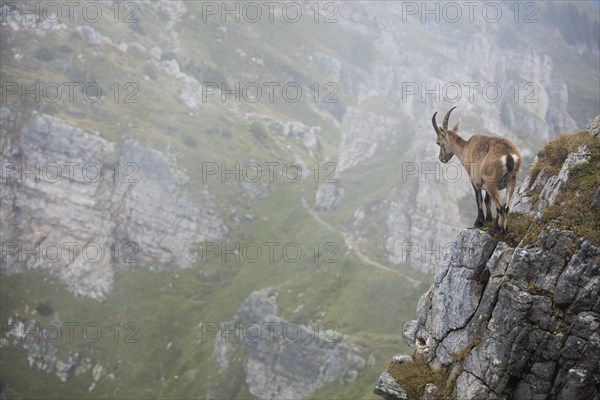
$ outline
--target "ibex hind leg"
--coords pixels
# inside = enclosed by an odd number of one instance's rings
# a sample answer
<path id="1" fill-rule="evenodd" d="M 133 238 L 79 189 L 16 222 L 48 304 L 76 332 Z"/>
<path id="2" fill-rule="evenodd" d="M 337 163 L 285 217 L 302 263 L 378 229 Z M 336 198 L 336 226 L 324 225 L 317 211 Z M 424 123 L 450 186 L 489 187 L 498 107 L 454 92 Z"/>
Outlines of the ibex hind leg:
<path id="1" fill-rule="evenodd" d="M 507 187 L 506 192 L 505 205 L 503 210 L 504 212 L 502 228 L 503 233 L 506 233 L 508 230 L 508 221 L 509 205 L 513 194 L 516 187 L 516 183 L 517 179 L 516 174 L 514 174 L 509 181 Z"/>
<path id="2" fill-rule="evenodd" d="M 491 202 L 491 198 L 488 192 L 486 190 L 485 199 L 486 213 L 485 222 L 491 222 L 493 218 L 492 219 Z"/>
<path id="3" fill-rule="evenodd" d="M 490 185 L 490 187 L 486 187 L 486 191 L 494 202 L 496 206 L 496 219 L 494 225 L 490 228 L 490 232 L 500 231 L 504 223 L 503 212 L 504 205 L 502 204 L 496 187 Z"/>
<path id="4" fill-rule="evenodd" d="M 506 234 L 508 230 L 507 229 L 508 215 L 509 207 L 508 205 L 504 205 L 502 209 L 502 216 L 501 233 Z"/>

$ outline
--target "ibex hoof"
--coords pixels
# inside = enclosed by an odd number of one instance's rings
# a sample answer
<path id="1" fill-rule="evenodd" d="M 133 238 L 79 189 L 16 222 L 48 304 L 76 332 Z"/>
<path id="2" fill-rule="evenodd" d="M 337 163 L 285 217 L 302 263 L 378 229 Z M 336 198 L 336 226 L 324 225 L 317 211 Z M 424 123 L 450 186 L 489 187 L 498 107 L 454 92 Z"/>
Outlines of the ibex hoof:
<path id="1" fill-rule="evenodd" d="M 477 219 L 474 223 L 474 227 L 479 228 L 480 228 L 484 225 L 483 220 L 479 219 Z"/>

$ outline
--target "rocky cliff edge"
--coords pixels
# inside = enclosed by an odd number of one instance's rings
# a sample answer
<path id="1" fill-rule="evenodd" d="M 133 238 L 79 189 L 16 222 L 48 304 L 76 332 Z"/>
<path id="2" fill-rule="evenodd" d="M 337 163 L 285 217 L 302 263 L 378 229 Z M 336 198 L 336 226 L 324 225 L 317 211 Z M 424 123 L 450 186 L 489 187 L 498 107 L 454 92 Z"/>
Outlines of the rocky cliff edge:
<path id="1" fill-rule="evenodd" d="M 374 387 L 374 392 L 386 399 L 600 399 L 600 231 L 600 135 L 600 115 L 585 132 L 559 136 L 545 147 L 511 204 L 512 235 L 495 238 L 480 229 L 465 229 L 458 236 L 429 289 L 421 298 L 417 307 L 417 319 L 405 323 L 403 335 L 407 344 L 415 349 L 414 355 L 396 355 Z"/>

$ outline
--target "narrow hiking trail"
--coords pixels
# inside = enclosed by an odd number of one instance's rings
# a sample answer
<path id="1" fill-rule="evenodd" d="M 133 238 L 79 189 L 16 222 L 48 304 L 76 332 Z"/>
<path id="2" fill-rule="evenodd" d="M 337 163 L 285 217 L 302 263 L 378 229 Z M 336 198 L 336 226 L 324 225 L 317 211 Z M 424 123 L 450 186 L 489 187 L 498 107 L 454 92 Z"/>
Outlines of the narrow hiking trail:
<path id="1" fill-rule="evenodd" d="M 346 247 L 356 255 L 364 263 L 388 272 L 401 276 L 410 282 L 415 288 L 421 283 L 423 283 L 419 280 L 411 277 L 394 268 L 389 267 L 371 259 L 366 254 L 365 255 L 355 243 L 353 236 L 350 233 L 337 229 L 329 223 L 321 218 L 317 212 L 309 206 L 305 195 L 304 182 L 302 182 L 300 189 L 302 206 L 309 214 L 314 219 L 329 230 L 342 236 L 344 240 Z"/>
<path id="2" fill-rule="evenodd" d="M 414 288 L 418 287 L 422 282 L 421 280 L 411 277 L 397 269 L 392 268 L 373 260 L 365 254 L 364 254 L 356 243 L 351 233 L 340 230 L 336 228 L 320 217 L 320 216 L 307 202 L 305 192 L 305 183 L 303 179 L 300 179 L 300 197 L 302 206 L 314 220 L 332 232 L 340 235 L 343 237 L 346 247 L 351 251 L 362 261 L 366 264 L 379 269 L 402 277 L 411 283 Z M 294 154 L 291 150 L 275 139 L 276 145 L 284 152 L 291 156 L 291 159 L 296 160 L 302 159 L 298 154 Z"/>

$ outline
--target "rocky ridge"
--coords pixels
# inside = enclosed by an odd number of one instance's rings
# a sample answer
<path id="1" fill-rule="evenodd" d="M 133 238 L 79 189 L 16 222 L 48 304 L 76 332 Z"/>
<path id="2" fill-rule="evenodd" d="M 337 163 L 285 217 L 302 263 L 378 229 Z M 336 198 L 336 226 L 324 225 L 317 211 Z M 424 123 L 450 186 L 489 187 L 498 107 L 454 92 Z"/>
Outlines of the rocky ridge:
<path id="1" fill-rule="evenodd" d="M 318 329 L 312 329 L 306 326 L 290 322 L 279 316 L 276 302 L 277 292 L 270 287 L 254 292 L 242 303 L 232 321 L 222 322 L 216 336 L 212 359 L 221 367 L 220 374 L 225 373 L 230 366 L 232 355 L 241 348 L 245 354 L 243 364 L 247 384 L 251 393 L 259 399 L 302 399 L 309 393 L 318 389 L 326 382 L 338 381 L 341 383 L 354 381 L 360 371 L 374 361 L 365 357 L 357 346 L 346 342 L 346 337 L 335 330 L 335 326 L 324 325 Z"/>
<path id="2" fill-rule="evenodd" d="M 411 363 L 414 357 L 426 360 L 433 373 L 444 373 L 456 399 L 578 399 L 600 397 L 600 248 L 585 238 L 576 236 L 571 230 L 549 228 L 540 231 L 535 241 L 512 247 L 477 229 L 465 229 L 458 236 L 429 289 L 417 305 L 417 319 L 405 323 L 403 335 L 407 344 L 416 349 L 413 357 L 405 355 L 392 361 L 396 363 Z M 526 181 L 520 188 L 513 204 L 521 211 L 539 220 L 545 205 L 554 203 L 557 192 L 568 178 L 570 169 L 579 163 L 585 163 L 590 155 L 587 149 L 580 147 L 576 152 L 569 154 L 559 174 L 551 177 L 539 173 L 537 181 L 539 196 L 532 196 L 530 182 Z M 409 399 L 401 378 L 398 382 L 386 371 L 376 384 L 374 392 L 387 399 Z M 599 121 L 597 117 L 588 130 L 590 136 L 597 136 Z M 420 398 L 433 398 L 428 391 L 423 391 Z"/>
<path id="3" fill-rule="evenodd" d="M 183 186 L 189 178 L 172 159 L 160 152 L 146 147 L 131 139 L 124 140 L 121 148 L 97 134 L 73 127 L 62 120 L 45 114 L 34 114 L 28 122 L 19 114 L 2 107 L 0 114 L 2 133 L 0 144 L 3 165 L 0 215 L 3 221 L 1 231 L 4 252 L 0 267 L 3 274 L 17 274 L 29 268 L 37 268 L 56 278 L 76 295 L 101 300 L 112 288 L 115 270 L 146 266 L 151 269 L 188 268 L 195 262 L 197 256 L 191 247 L 197 242 L 222 239 L 229 230 L 211 210 L 188 200 L 183 191 Z"/>
<path id="4" fill-rule="evenodd" d="M 80 353 L 71 351 L 66 358 L 61 359 L 59 356 L 59 349 L 44 337 L 52 335 L 42 331 L 35 320 L 27 321 L 22 320 L 18 317 L 14 316 L 9 318 L 5 325 L 8 329 L 0 340 L 0 348 L 10 344 L 19 346 L 27 355 L 27 360 L 30 367 L 35 367 L 47 373 L 52 373 L 56 375 L 61 382 L 66 382 L 70 377 L 79 375 L 86 372 L 92 368 L 91 358 L 82 356 Z M 57 326 L 60 324 L 56 321 L 51 321 Z M 98 363 L 98 368 L 103 368 Z"/>

